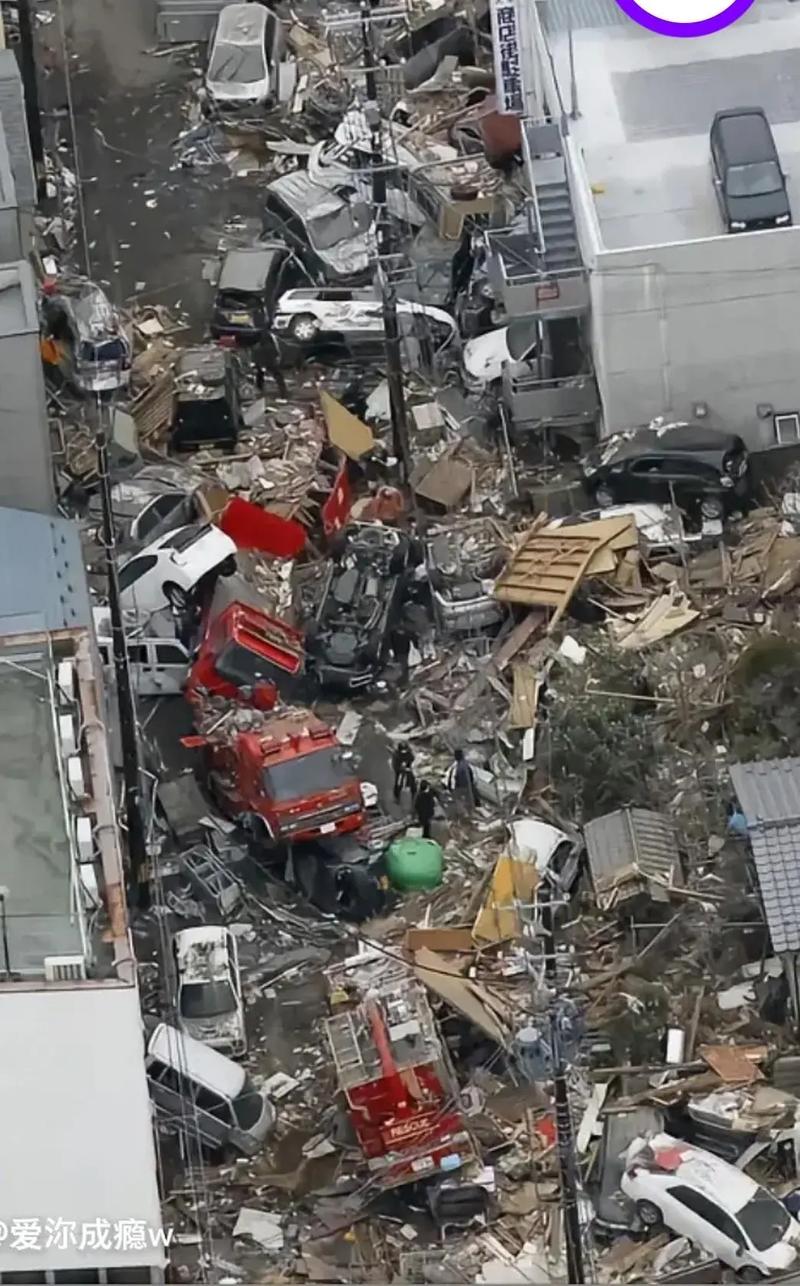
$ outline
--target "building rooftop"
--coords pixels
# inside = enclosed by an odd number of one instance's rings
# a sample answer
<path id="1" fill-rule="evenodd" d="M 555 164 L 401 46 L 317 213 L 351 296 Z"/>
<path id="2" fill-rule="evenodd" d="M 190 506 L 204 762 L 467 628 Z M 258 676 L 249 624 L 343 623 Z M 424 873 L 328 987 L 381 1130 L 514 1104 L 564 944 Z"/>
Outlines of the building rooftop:
<path id="1" fill-rule="evenodd" d="M 649 34 L 628 20 L 611 0 L 544 0 L 543 16 L 565 112 L 572 112 L 567 12 L 571 17 L 578 118 L 569 122 L 571 133 L 582 154 L 605 249 L 616 249 L 724 235 L 710 174 L 708 132 L 716 111 L 739 106 L 762 106 L 771 122 L 788 181 L 792 207 L 800 213 L 800 9 L 788 0 L 758 0 L 736 25 L 700 40 L 672 40 Z"/>
<path id="2" fill-rule="evenodd" d="M 0 636 L 28 631 L 72 629 L 91 626 L 91 607 L 77 523 L 31 511 L 0 507 L 0 547 L 15 554 L 0 561 Z"/>
<path id="3" fill-rule="evenodd" d="M 9 1228 L 15 1219 L 41 1220 L 41 1249 L 16 1250 L 10 1237 L 0 1242 L 0 1274 L 25 1272 L 44 1282 L 47 1269 L 80 1270 L 103 1268 L 143 1268 L 164 1263 L 161 1249 L 114 1248 L 118 1221 L 144 1220 L 142 1235 L 148 1242 L 161 1226 L 150 1104 L 144 1071 L 142 1026 L 136 987 L 85 984 L 71 991 L 9 989 L 2 996 L 4 1058 L 0 1061 L 0 1127 L 4 1162 L 0 1179 L 0 1209 Z M 80 1245 L 46 1245 L 45 1220 L 61 1218 L 65 1241 L 69 1244 L 69 1224 L 76 1224 L 79 1244 L 82 1225 L 108 1219 L 111 1249 L 80 1249 Z M 144 1270 L 135 1279 L 148 1280 Z"/>
<path id="4" fill-rule="evenodd" d="M 730 770 L 732 783 L 746 820 L 765 913 L 775 953 L 800 950 L 800 790 L 800 758 L 733 764 Z"/>
<path id="5" fill-rule="evenodd" d="M 41 972 L 43 957 L 57 955 L 84 955 L 81 925 L 73 910 L 72 851 L 67 824 L 51 694 L 54 678 L 48 655 L 39 648 L 3 649 L 0 655 L 0 790 L 0 831 L 4 840 L 0 854 L 0 886 L 5 886 L 4 906 L 8 959 L 0 950 L 0 969 L 16 973 Z"/>

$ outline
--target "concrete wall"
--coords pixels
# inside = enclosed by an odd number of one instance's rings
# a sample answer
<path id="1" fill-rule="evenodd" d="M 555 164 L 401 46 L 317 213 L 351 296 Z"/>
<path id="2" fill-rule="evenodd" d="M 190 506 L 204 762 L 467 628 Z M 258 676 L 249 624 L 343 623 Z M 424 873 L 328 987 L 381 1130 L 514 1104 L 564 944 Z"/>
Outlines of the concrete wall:
<path id="1" fill-rule="evenodd" d="M 28 262 L 0 265 L 0 505 L 46 513 L 57 513 L 45 394 L 39 345 L 39 330 L 33 274 Z"/>
<path id="2" fill-rule="evenodd" d="M 641 423 L 661 413 L 692 419 L 692 405 L 701 400 L 709 406 L 709 424 L 741 433 L 754 448 L 775 442 L 771 420 L 758 420 L 756 404 L 769 403 L 777 413 L 800 411 L 800 227 L 780 230 L 618 251 L 598 251 L 591 274 L 592 328 L 595 366 L 604 407 L 605 432 Z"/>
<path id="3" fill-rule="evenodd" d="M 11 50 L 1 49 L 0 54 L 0 112 L 19 204 L 22 209 L 32 208 L 36 202 L 36 187 L 26 119 L 22 81 L 15 55 Z"/>
<path id="4" fill-rule="evenodd" d="M 28 247 L 23 248 L 23 234 L 14 181 L 1 115 L 0 116 L 0 263 L 12 263 L 26 257 Z"/>

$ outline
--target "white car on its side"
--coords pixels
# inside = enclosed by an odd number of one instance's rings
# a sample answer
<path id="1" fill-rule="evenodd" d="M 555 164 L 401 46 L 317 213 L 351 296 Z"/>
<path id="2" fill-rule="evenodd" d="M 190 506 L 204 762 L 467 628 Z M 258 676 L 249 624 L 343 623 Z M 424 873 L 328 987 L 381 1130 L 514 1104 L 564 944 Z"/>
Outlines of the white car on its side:
<path id="1" fill-rule="evenodd" d="M 245 1055 L 247 1044 L 236 938 L 225 926 L 204 925 L 176 932 L 173 942 L 177 979 L 176 1010 L 179 1028 L 187 1035 L 233 1056 Z"/>
<path id="2" fill-rule="evenodd" d="M 273 321 L 273 332 L 283 348 L 289 348 L 297 355 L 311 357 L 322 351 L 341 351 L 356 359 L 382 353 L 385 340 L 384 318 L 381 300 L 374 290 L 333 288 L 315 289 L 298 288 L 284 293 L 278 301 Z M 412 341 L 429 340 L 434 357 L 458 340 L 457 326 L 452 316 L 442 309 L 401 299 L 396 302 L 401 340 L 401 354 L 407 367 L 419 364 L 412 359 Z"/>
<path id="3" fill-rule="evenodd" d="M 628 1149 L 620 1189 L 634 1202 L 640 1222 L 648 1227 L 664 1224 L 742 1274 L 755 1271 L 765 1276 L 786 1271 L 796 1262 L 800 1245 L 800 1226 L 777 1198 L 738 1169 L 705 1150 L 663 1133 L 635 1139 Z"/>
<path id="4" fill-rule="evenodd" d="M 168 605 L 177 611 L 184 609 L 195 591 L 218 575 L 229 575 L 236 571 L 236 545 L 223 531 L 211 524 L 191 524 L 167 533 L 123 563 L 118 572 L 121 608 L 143 614 L 159 612 Z"/>

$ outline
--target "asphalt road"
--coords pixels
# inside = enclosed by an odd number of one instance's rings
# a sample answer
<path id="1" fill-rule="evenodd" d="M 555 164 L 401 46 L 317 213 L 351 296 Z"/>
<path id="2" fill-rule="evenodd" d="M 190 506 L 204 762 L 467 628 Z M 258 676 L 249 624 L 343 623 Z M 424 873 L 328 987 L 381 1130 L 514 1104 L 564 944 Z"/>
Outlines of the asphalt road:
<path id="1" fill-rule="evenodd" d="M 69 68 L 78 167 L 81 182 L 91 276 L 106 287 L 114 303 L 163 304 L 187 313 L 194 334 L 202 334 L 209 312 L 212 288 L 203 278 L 203 261 L 215 256 L 227 221 L 235 214 L 258 227 L 262 175 L 233 178 L 224 164 L 205 172 L 180 167 L 174 141 L 188 125 L 187 113 L 193 98 L 191 84 L 201 69 L 197 57 L 190 53 L 155 56 L 154 0 L 62 0 L 63 30 L 57 0 L 48 0 L 55 20 L 37 29 L 42 73 L 42 94 L 51 132 L 57 125 L 63 137 L 69 130 L 69 101 L 63 68 Z M 79 262 L 84 248 L 79 235 Z"/>

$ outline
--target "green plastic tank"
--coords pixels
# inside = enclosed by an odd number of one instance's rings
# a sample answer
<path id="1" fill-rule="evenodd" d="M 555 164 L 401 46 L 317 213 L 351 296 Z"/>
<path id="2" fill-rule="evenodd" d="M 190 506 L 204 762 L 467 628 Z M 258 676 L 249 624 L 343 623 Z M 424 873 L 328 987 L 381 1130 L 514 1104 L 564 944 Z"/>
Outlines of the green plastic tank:
<path id="1" fill-rule="evenodd" d="M 411 837 L 395 840 L 389 847 L 386 858 L 386 870 L 393 887 L 400 891 L 412 891 L 434 889 L 441 883 L 443 875 L 443 856 L 441 846 L 431 839 Z"/>

